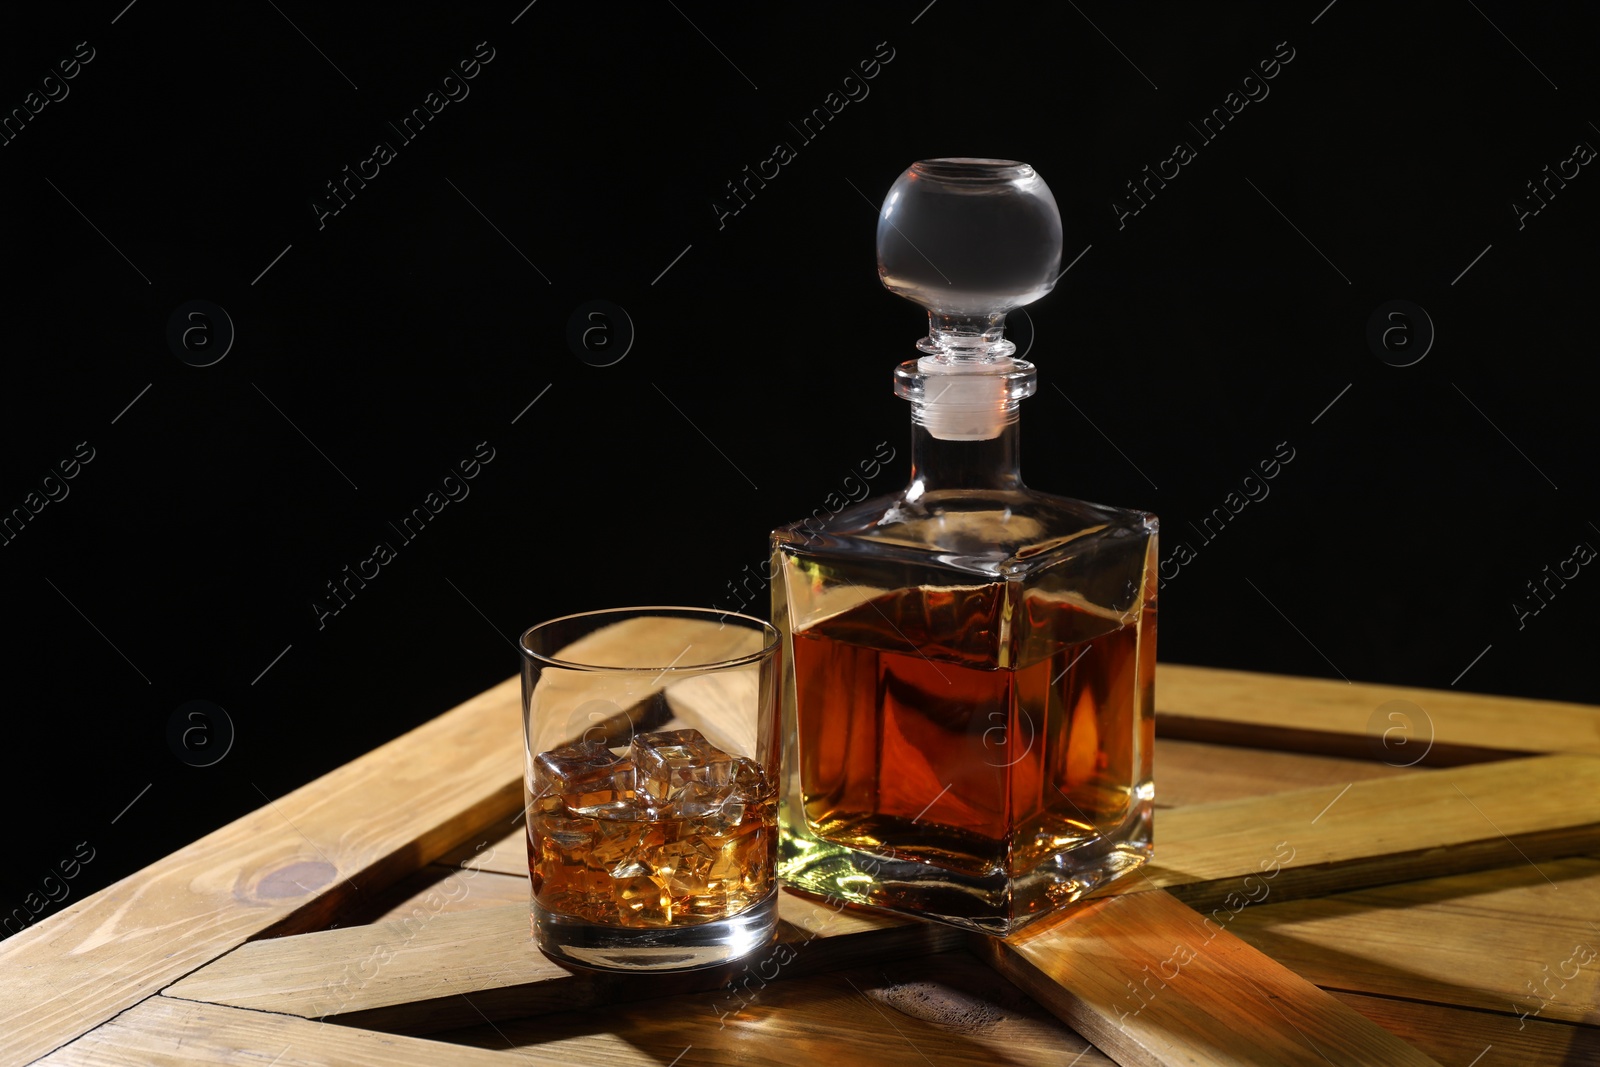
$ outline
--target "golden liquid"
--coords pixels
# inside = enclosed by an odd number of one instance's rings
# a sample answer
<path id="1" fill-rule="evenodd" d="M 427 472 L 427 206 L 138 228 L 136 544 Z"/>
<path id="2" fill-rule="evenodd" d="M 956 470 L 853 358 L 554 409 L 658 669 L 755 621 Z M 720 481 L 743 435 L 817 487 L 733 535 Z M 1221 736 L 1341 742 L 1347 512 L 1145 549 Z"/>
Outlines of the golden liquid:
<path id="1" fill-rule="evenodd" d="M 1004 587 L 999 584 L 968 589 L 907 589 L 884 595 L 794 633 L 800 785 L 805 817 L 814 835 L 832 844 L 921 860 L 972 874 L 1024 874 L 1042 858 L 1116 832 L 1136 802 L 1135 791 L 1149 778 L 1150 718 L 1139 716 L 1139 689 L 1154 684 L 1137 669 L 1139 617 L 1119 619 L 1056 600 L 1029 600 L 1021 611 L 1004 603 Z M 1000 648 L 1022 649 L 1033 661 L 1001 667 Z M 1020 634 L 1001 633 L 1007 610 Z"/>
<path id="2" fill-rule="evenodd" d="M 775 791 L 770 791 L 749 803 L 736 827 L 706 818 L 647 817 L 637 806 L 618 804 L 619 817 L 600 817 L 570 810 L 559 796 L 542 797 L 527 814 L 529 869 L 535 899 L 545 909 L 602 925 L 638 928 L 690 925 L 728 918 L 765 899 L 774 888 L 777 838 Z"/>

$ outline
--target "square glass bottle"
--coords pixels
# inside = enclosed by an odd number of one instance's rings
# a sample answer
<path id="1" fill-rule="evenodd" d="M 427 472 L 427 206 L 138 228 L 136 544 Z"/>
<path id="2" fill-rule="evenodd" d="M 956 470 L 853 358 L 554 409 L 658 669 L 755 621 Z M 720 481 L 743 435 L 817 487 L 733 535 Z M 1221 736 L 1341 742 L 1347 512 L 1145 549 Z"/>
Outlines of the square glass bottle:
<path id="1" fill-rule="evenodd" d="M 1035 390 L 1035 371 L 1003 336 L 1004 314 L 1047 294 L 1059 272 L 1062 226 L 1053 196 L 1030 166 L 1005 160 L 945 159 L 916 163 L 894 184 L 879 219 L 879 270 L 885 286 L 929 309 L 929 335 L 896 371 L 896 392 L 912 404 L 912 473 L 905 490 L 772 533 L 773 617 L 787 647 L 784 704 L 785 754 L 780 874 L 797 889 L 1003 936 L 1150 859 L 1157 540 L 1156 516 L 1040 493 L 1022 484 L 1018 459 L 1018 407 Z"/>

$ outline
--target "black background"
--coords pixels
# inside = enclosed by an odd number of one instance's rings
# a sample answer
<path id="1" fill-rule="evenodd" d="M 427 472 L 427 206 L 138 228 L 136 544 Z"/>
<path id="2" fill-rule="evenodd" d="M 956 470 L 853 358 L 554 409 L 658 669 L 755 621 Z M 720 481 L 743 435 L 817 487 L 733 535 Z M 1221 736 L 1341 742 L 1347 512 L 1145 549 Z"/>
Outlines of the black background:
<path id="1" fill-rule="evenodd" d="M 1163 660 L 1596 703 L 1590 620 L 1600 582 L 1585 570 L 1520 627 L 1511 603 L 1582 541 L 1600 545 L 1591 481 L 1592 256 L 1600 182 L 1586 167 L 1520 227 L 1512 201 L 1581 142 L 1599 144 L 1592 17 L 1545 5 L 1364 3 L 1081 5 L 583 3 L 345 7 L 115 1 L 9 14 L 0 50 L 0 107 L 9 113 L 85 40 L 95 56 L 0 152 L 7 358 L 0 404 L 0 510 L 16 508 L 84 441 L 95 458 L 0 551 L 0 598 L 10 625 L 4 671 L 7 840 L 0 909 L 9 914 L 80 841 L 96 851 L 71 888 L 74 900 L 422 722 L 515 672 L 514 634 L 539 619 L 590 608 L 645 602 L 732 606 L 730 588 L 764 559 L 766 532 L 817 507 L 884 440 L 900 451 L 873 489 L 887 492 L 906 477 L 907 412 L 889 378 L 926 326 L 918 309 L 882 291 L 874 272 L 875 207 L 909 162 L 942 155 L 1002 156 L 1034 163 L 1062 206 L 1071 271 L 1014 327 L 1042 381 L 1023 409 L 1024 471 L 1034 487 L 1159 513 L 1166 552 L 1187 540 L 1198 552 L 1162 589 Z M 1438 334 L 1424 360 L 1397 368 L 1367 344 L 1368 317 L 1396 298 L 1424 307 Z M 620 363 L 591 366 L 565 340 L 573 310 L 596 298 L 624 307 L 637 335 Z M 167 343 L 168 317 L 191 299 L 224 307 L 237 333 L 225 359 L 195 368 Z M 195 699 L 223 707 L 237 734 L 220 762 L 189 767 L 168 741 L 174 710 Z M 410 545 L 389 530 L 482 442 L 495 457 Z M 1296 458 L 1211 544 L 1191 530 L 1283 441 Z M 483 41 L 494 57 L 409 145 L 386 126 L 422 102 Z M 1294 57 L 1209 145 L 1190 129 L 1282 43 Z M 1199 156 L 1121 227 L 1111 202 L 1181 139 Z M 399 555 L 322 626 L 312 602 L 384 539 Z M 712 202 L 782 140 L 797 157 L 721 226 Z M 396 159 L 320 226 L 313 203 L 384 139 Z M 893 53 L 809 144 L 791 129 L 875 52 Z"/>

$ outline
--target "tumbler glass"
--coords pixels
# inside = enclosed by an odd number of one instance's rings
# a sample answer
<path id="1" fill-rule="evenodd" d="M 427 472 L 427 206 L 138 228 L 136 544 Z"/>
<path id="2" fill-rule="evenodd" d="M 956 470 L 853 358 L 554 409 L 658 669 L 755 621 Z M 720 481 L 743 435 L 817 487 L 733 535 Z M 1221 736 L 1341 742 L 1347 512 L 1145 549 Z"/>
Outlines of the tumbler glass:
<path id="1" fill-rule="evenodd" d="M 781 755 L 778 721 L 779 635 L 771 625 L 753 617 L 698 608 L 644 607 L 592 611 L 531 626 L 521 637 L 526 819 L 534 940 L 546 954 L 561 962 L 600 970 L 661 971 L 715 967 L 765 946 L 774 938 L 777 918 L 776 808 Z"/>

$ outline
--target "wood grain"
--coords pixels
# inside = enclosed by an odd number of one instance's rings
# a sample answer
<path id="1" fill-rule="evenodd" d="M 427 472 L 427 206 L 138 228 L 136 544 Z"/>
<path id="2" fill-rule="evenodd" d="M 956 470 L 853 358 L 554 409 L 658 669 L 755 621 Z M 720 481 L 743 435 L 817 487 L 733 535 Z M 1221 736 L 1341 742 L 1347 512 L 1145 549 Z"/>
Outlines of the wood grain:
<path id="1" fill-rule="evenodd" d="M 463 1026 L 484 1018 L 496 1021 L 608 1003 L 661 997 L 691 989 L 712 990 L 749 981 L 767 971 L 798 975 L 860 963 L 919 955 L 957 945 L 962 935 L 953 929 L 848 909 L 784 893 L 780 898 L 780 947 L 721 969 L 664 975 L 620 975 L 570 970 L 547 959 L 531 942 L 528 904 L 459 912 L 444 909 L 412 919 L 250 942 L 167 989 L 171 996 L 311 1018 L 336 1017 L 341 1023 L 416 1034 Z"/>
<path id="2" fill-rule="evenodd" d="M 1242 798 L 1265 796 L 1320 786 L 1340 787 L 1353 781 L 1392 777 L 1413 773 L 1410 769 L 1385 765 L 1371 760 L 1235 747 L 1158 736 L 1155 743 L 1154 768 L 1157 807 L 1161 810 Z"/>
<path id="3" fill-rule="evenodd" d="M 438 912 L 457 912 L 520 904 L 526 906 L 531 898 L 528 877 L 431 865 L 401 879 L 373 901 L 370 907 L 364 906 L 346 911 L 337 925 L 345 927 L 419 920 Z"/>
<path id="4" fill-rule="evenodd" d="M 437 1067 L 442 1063 L 470 1067 L 505 1067 L 506 1059 L 492 1052 L 346 1027 L 319 1024 L 301 1019 L 155 996 L 148 999 L 37 1062 L 38 1067 L 190 1067 L 232 1064 L 277 1067 Z"/>
<path id="5" fill-rule="evenodd" d="M 1520 1017 L 1600 1025 L 1600 860 L 1582 857 L 1388 886 L 1244 910 L 1227 929 L 1316 984 L 1357 992 L 1450 1004 L 1500 1013 L 1515 1026 Z"/>
<path id="6" fill-rule="evenodd" d="M 0 1028 L 0 1062 L 26 1062 L 58 1047 L 252 936 L 317 928 L 331 921 L 360 892 L 373 892 L 455 847 L 480 828 L 519 810 L 521 803 L 519 682 L 512 679 L 182 849 L 0 943 L 0 999 L 7 1007 L 6 1025 Z"/>
<path id="7" fill-rule="evenodd" d="M 1432 741 L 1426 764 L 1448 765 L 1492 759 L 1515 753 L 1600 753 L 1600 707 L 1587 705 L 1437 690 L 1334 681 L 1159 663 L 1156 684 L 1158 733 L 1175 738 L 1407 763 Z M 1415 734 L 1394 733 L 1389 748 L 1373 747 L 1389 727 L 1400 723 L 1379 710 L 1394 701 L 1404 701 L 1422 710 Z"/>
<path id="8" fill-rule="evenodd" d="M 782 949 L 719 972 L 669 976 L 576 975 L 545 959 L 528 941 L 517 683 L 514 679 L 0 944 L 0 1062 L 99 1065 L 216 1063 L 373 1064 L 535 1062 L 812 1064 L 841 1054 L 887 1063 L 1109 1063 L 1003 982 L 985 1002 L 985 974 L 951 947 L 966 943 L 1126 1064 L 1470 1062 L 1492 1044 L 1481 1065 L 1599 1063 L 1600 961 L 1576 963 L 1575 948 L 1600 944 L 1600 862 L 1572 857 L 1600 846 L 1600 708 L 1160 665 L 1159 714 L 1157 864 L 1005 943 L 784 894 Z M 1421 709 L 1435 746 L 1415 770 L 1385 765 L 1414 750 L 1372 750 L 1373 713 L 1397 699 Z M 922 1019 L 890 990 L 930 982 L 992 1023 L 991 1007 L 1019 1010 L 991 1030 Z M 372 1032 L 366 1026 L 413 1034 L 450 1028 L 451 1046 Z M 1529 995 L 1528 981 L 1547 981 L 1545 998 Z M 311 1021 L 333 1011 L 341 1026 Z"/>
<path id="9" fill-rule="evenodd" d="M 1600 1064 L 1600 1029 L 1532 1018 L 1524 1020 L 1511 1016 L 1438 1004 L 1338 992 L 1334 996 L 1370 1020 L 1440 1062 L 1465 1067 L 1476 1060 L 1479 1067 L 1566 1067 Z"/>
<path id="10" fill-rule="evenodd" d="M 1380 1064 L 1397 1067 L 1436 1062 L 1163 892 L 1146 892 L 1089 901 L 1048 922 L 1007 939 L 975 942 L 997 969 L 1124 1067 L 1235 1067 L 1262 1064 L 1314 1067 Z"/>
<path id="11" fill-rule="evenodd" d="M 570 1064 L 638 1065 L 644 1067 L 739 1064 L 808 1067 L 840 1062 L 888 1067 L 1039 1065 L 1046 1067 L 1087 1067 L 1112 1063 L 1035 1002 L 967 953 L 961 952 L 775 981 L 741 998 L 688 995 L 632 1005 L 618 1005 L 440 1034 L 437 1038 L 520 1056 L 533 1054 L 542 1063 L 559 1054 Z"/>
<path id="12" fill-rule="evenodd" d="M 510 821 L 503 820 L 493 825 L 478 839 L 442 857 L 440 862 L 447 865 L 484 870 L 510 875 L 528 876 L 527 846 L 521 809 Z"/>
<path id="13" fill-rule="evenodd" d="M 1125 893 L 1163 886 L 1189 904 L 1208 911 L 1223 905 L 1229 913 L 1249 903 L 1273 902 L 1384 883 L 1497 867 L 1518 861 L 1584 852 L 1600 847 L 1600 759 L 1586 756 L 1539 756 L 1365 781 L 1162 811 L 1155 818 L 1156 863 L 1138 875 L 1114 883 L 1112 891 Z"/>

